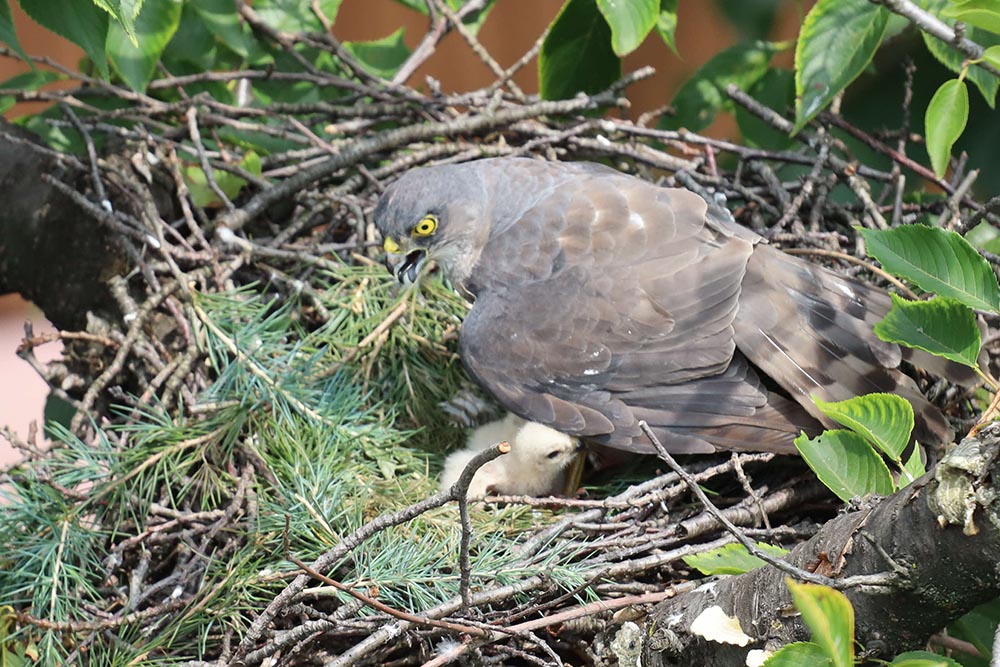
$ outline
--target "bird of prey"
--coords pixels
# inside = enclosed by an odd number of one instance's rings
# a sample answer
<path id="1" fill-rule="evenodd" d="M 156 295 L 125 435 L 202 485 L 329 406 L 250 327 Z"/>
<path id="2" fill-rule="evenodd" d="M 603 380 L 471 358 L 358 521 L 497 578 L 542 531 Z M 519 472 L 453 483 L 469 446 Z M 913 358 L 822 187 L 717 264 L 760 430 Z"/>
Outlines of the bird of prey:
<path id="1" fill-rule="evenodd" d="M 471 459 L 482 451 L 501 441 L 507 441 L 511 446 L 510 452 L 483 465 L 473 478 L 468 490 L 469 497 L 491 494 L 542 496 L 560 492 L 565 471 L 581 448 L 578 440 L 539 423 L 528 422 L 512 413 L 503 418 L 480 426 L 470 434 L 466 448 L 452 453 L 446 459 L 441 477 L 441 489 L 448 489 L 456 482 Z"/>
<path id="2" fill-rule="evenodd" d="M 654 451 L 638 425 L 644 419 L 667 448 L 675 453 L 705 453 L 722 450 L 795 452 L 791 441 L 803 430 L 812 433 L 832 424 L 815 406 L 812 396 L 830 402 L 873 392 L 895 393 L 910 400 L 916 414 L 916 437 L 925 444 L 950 443 L 954 435 L 945 417 L 898 367 L 903 359 L 963 384 L 973 382 L 971 373 L 955 364 L 878 340 L 871 329 L 892 306 L 887 292 L 784 253 L 733 220 L 728 211 L 690 191 L 659 186 L 595 163 L 563 163 L 524 158 L 494 158 L 411 170 L 387 188 L 374 211 L 374 221 L 383 237 L 387 266 L 400 282 L 414 282 L 426 261 L 433 258 L 453 284 L 476 298 L 460 332 L 460 354 L 469 373 L 504 406 L 519 416 L 600 445 L 647 453 Z"/>

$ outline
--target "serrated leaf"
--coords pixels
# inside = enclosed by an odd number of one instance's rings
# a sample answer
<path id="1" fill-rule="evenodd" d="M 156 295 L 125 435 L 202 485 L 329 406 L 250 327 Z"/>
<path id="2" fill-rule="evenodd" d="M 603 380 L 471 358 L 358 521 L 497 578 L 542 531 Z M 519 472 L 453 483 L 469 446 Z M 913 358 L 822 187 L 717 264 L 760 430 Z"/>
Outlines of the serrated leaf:
<path id="1" fill-rule="evenodd" d="M 742 574 L 761 567 L 765 567 L 768 563 L 753 555 L 743 545 L 736 543 L 731 543 L 715 549 L 701 553 L 682 557 L 685 563 L 706 575 L 727 574 Z M 777 557 L 787 554 L 788 550 L 780 547 L 758 542 L 757 547 Z"/>
<path id="2" fill-rule="evenodd" d="M 886 496 L 895 490 L 889 470 L 881 457 L 861 436 L 846 430 L 827 430 L 812 440 L 802 433 L 793 441 L 805 463 L 814 471 L 821 482 L 842 500 L 847 501 L 854 497 L 874 493 Z"/>
<path id="3" fill-rule="evenodd" d="M 955 142 L 961 135 L 967 124 L 969 109 L 968 89 L 964 81 L 957 79 L 951 79 L 940 86 L 929 103 L 925 115 L 925 128 L 926 146 L 933 170 L 938 177 L 943 176 L 947 170 L 952 148 Z"/>
<path id="4" fill-rule="evenodd" d="M 832 664 L 822 647 L 812 642 L 795 642 L 782 647 L 763 663 L 763 667 L 826 667 Z"/>
<path id="5" fill-rule="evenodd" d="M 109 14 L 89 0 L 83 0 L 61 3 L 58 11 L 53 11 L 50 0 L 20 0 L 21 7 L 37 23 L 81 47 L 104 79 L 110 77 L 105 50 L 105 45 L 109 27 Z"/>
<path id="6" fill-rule="evenodd" d="M 598 10 L 595 0 L 568 0 L 553 22 L 541 49 L 538 61 L 540 94 L 545 99 L 566 99 L 580 92 L 595 93 L 607 88 L 621 76 L 621 63 L 611 46 L 611 31 L 607 22 Z"/>
<path id="7" fill-rule="evenodd" d="M 914 415 L 912 406 L 906 399 L 892 394 L 882 393 L 873 393 L 837 402 L 826 402 L 814 397 L 814 402 L 825 415 L 863 437 L 894 460 L 898 460 L 908 443 L 914 424 Z"/>
<path id="8" fill-rule="evenodd" d="M 390 80 L 409 56 L 411 52 L 404 42 L 405 27 L 401 27 L 387 37 L 376 40 L 364 42 L 345 42 L 344 46 L 372 73 L 386 80 Z"/>
<path id="9" fill-rule="evenodd" d="M 865 240 L 868 253 L 880 261 L 884 268 L 895 275 L 908 279 L 925 291 L 952 298 L 976 309 L 996 311 L 1000 308 L 1000 286 L 995 275 L 989 265 L 968 242 L 955 232 L 919 225 L 905 225 L 891 230 L 860 230 Z"/>
<path id="10" fill-rule="evenodd" d="M 884 36 L 890 14 L 886 8 L 864 0 L 819 0 L 808 13 L 801 28 L 795 54 L 796 90 L 796 121 L 793 133 L 798 131 L 861 73 L 871 61 Z"/>
<path id="11" fill-rule="evenodd" d="M 675 33 L 677 25 L 677 0 L 660 0 L 660 7 L 656 25 L 656 31 L 667 46 L 675 55 L 678 53 L 675 41 Z"/>
<path id="12" fill-rule="evenodd" d="M 156 71 L 156 66 L 164 50 L 174 35 L 180 23 L 182 3 L 177 0 L 146 0 L 142 10 L 135 20 L 134 28 L 138 41 L 136 47 L 121 25 L 115 24 L 110 26 L 107 39 L 107 54 L 112 66 L 132 90 L 143 93 Z"/>
<path id="13" fill-rule="evenodd" d="M 960 663 L 948 657 L 925 651 L 912 651 L 904 653 L 898 655 L 893 661 L 888 664 L 888 667 L 963 667 Z"/>
<path id="14" fill-rule="evenodd" d="M 882 340 L 925 351 L 970 367 L 976 367 L 981 341 L 980 331 L 976 323 L 975 315 L 971 309 L 955 300 L 944 297 L 936 297 L 928 301 L 908 301 L 892 293 L 893 306 L 889 313 L 874 326 L 874 332 Z"/>
<path id="15" fill-rule="evenodd" d="M 943 10 L 942 15 L 985 30 L 994 33 L 1000 33 L 1000 8 L 995 0 L 962 0 L 962 2 L 950 5 Z"/>
<path id="16" fill-rule="evenodd" d="M 805 583 L 798 583 L 789 579 L 786 582 L 792 595 L 796 608 L 800 613 L 804 622 L 812 632 L 812 643 L 819 645 L 835 667 L 854 667 L 854 611 L 850 602 L 844 594 L 829 587 Z"/>
<path id="17" fill-rule="evenodd" d="M 746 91 L 767 72 L 770 61 L 775 54 L 790 47 L 790 43 L 757 41 L 737 45 L 724 50 L 703 65 L 681 88 L 671 103 L 674 110 L 673 115 L 663 115 L 659 125 L 664 129 L 678 129 L 682 127 L 692 131 L 698 131 L 708 126 L 714 119 L 718 111 L 723 108 L 731 108 L 732 104 L 725 92 L 725 88 L 731 83 Z"/>
<path id="18" fill-rule="evenodd" d="M 966 61 L 968 57 L 949 44 L 933 37 L 928 32 L 920 31 L 921 36 L 930 53 L 940 62 L 956 74 L 966 71 L 966 79 L 975 84 L 990 107 L 994 107 L 997 92 L 1000 87 L 1000 78 L 978 67 L 968 67 Z M 1000 36 L 968 25 L 965 35 L 970 40 L 984 47 L 1000 44 Z M 914 0 L 916 4 L 929 13 L 938 17 L 949 4 L 948 0 Z"/>
<path id="19" fill-rule="evenodd" d="M 596 0 L 598 8 L 610 27 L 612 39 L 612 47 L 616 55 L 623 56 L 635 50 L 656 25 L 659 12 L 659 0 Z"/>
<path id="20" fill-rule="evenodd" d="M 34 65 L 22 48 L 18 40 L 10 7 L 7 0 L 0 0 L 0 43 L 4 43 L 11 47 L 18 55 L 22 59 L 34 69 Z"/>

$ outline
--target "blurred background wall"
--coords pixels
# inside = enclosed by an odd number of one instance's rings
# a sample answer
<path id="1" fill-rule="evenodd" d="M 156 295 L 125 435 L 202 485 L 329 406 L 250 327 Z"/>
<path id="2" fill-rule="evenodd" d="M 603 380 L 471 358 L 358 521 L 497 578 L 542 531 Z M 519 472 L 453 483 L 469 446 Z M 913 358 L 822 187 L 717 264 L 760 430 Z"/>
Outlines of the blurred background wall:
<path id="1" fill-rule="evenodd" d="M 667 104 L 681 84 L 700 66 L 720 50 L 749 34 L 777 39 L 793 39 L 809 4 L 790 0 L 738 0 L 711 2 L 703 0 L 682 0 L 678 7 L 677 56 L 652 34 L 640 48 L 625 59 L 624 71 L 652 64 L 658 75 L 633 86 L 628 92 L 633 102 L 631 117 Z M 8 425 L 24 437 L 32 420 L 40 420 L 48 387 L 14 352 L 23 337 L 23 321 L 30 318 L 37 334 L 51 329 L 40 312 L 15 295 L 0 296 L 0 425 Z M 482 43 L 502 66 L 509 66 L 527 51 L 560 9 L 563 0 L 498 0 L 478 36 Z M 413 49 L 427 30 L 428 19 L 392 0 L 344 0 L 334 26 L 334 34 L 343 41 L 363 41 L 381 38 L 405 25 L 407 44 Z M 440 42 L 432 58 L 419 69 L 409 83 L 419 87 L 427 76 L 433 76 L 447 92 L 472 90 L 491 83 L 494 78 L 459 35 L 450 33 Z M 78 48 L 30 21 L 13 1 L 12 8 L 22 46 L 29 54 L 46 57 L 74 70 L 82 54 Z M 532 62 L 514 78 L 526 92 L 537 92 L 536 66 Z M 0 82 L 25 71 L 27 66 L 14 58 L 0 58 Z M 707 132 L 716 136 L 730 136 L 736 132 L 729 117 L 721 117 Z M 58 344 L 49 344 L 37 350 L 40 359 L 51 358 L 59 354 Z M 20 105 L 6 114 L 11 119 L 40 109 L 35 105 Z M 0 438 L 0 464 L 15 455 Z M 762 13 L 768 15 L 764 30 L 748 24 Z"/>

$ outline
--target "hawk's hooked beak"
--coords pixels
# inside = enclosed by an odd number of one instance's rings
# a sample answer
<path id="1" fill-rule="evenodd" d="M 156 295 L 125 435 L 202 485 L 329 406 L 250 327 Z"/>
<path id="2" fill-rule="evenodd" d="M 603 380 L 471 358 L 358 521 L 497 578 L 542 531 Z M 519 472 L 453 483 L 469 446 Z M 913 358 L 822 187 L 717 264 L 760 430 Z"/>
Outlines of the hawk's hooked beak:
<path id="1" fill-rule="evenodd" d="M 427 255 L 426 250 L 418 248 L 406 254 L 387 252 L 385 262 L 387 268 L 397 281 L 406 285 L 414 283 L 419 275 Z"/>

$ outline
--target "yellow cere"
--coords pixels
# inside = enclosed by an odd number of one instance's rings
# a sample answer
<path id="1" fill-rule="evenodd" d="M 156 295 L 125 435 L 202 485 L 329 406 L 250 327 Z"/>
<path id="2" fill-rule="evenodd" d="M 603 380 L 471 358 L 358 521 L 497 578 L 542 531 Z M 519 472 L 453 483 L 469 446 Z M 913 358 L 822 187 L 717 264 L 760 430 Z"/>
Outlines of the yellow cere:
<path id="1" fill-rule="evenodd" d="M 438 222 L 436 216 L 429 214 L 422 218 L 413 229 L 413 234 L 417 236 L 429 236 L 435 232 Z"/>
<path id="2" fill-rule="evenodd" d="M 388 237 L 384 239 L 383 245 L 383 249 L 388 253 L 395 254 L 399 253 L 400 249 L 399 245 L 392 238 Z"/>

